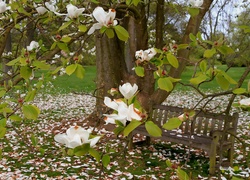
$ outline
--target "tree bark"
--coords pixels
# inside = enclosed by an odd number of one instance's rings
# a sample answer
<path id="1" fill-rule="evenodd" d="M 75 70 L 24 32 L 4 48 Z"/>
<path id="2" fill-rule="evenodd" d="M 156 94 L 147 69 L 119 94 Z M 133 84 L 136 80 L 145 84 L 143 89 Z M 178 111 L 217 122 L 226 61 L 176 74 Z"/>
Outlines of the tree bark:
<path id="1" fill-rule="evenodd" d="M 164 0 L 159 0 L 157 1 L 156 18 L 156 43 L 155 47 L 160 49 L 162 48 L 164 44 L 163 43 L 163 28 L 165 19 L 164 18 Z"/>

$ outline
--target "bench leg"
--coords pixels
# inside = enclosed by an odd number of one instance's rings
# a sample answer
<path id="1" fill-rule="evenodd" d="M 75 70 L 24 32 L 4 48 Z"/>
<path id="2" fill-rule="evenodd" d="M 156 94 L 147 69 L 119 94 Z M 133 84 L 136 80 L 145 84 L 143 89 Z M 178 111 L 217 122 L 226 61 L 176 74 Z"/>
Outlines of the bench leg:
<path id="1" fill-rule="evenodd" d="M 210 162 L 209 167 L 209 173 L 210 175 L 214 175 L 215 173 L 216 159 L 216 153 L 212 153 L 212 151 L 209 158 L 210 159 L 209 162 L 210 160 L 209 164 Z"/>
<path id="2" fill-rule="evenodd" d="M 127 138 L 129 139 L 127 139 L 128 141 L 128 150 L 132 150 L 133 148 L 133 135 L 134 134 L 130 133 Z"/>
<path id="3" fill-rule="evenodd" d="M 232 145 L 230 149 L 228 151 L 228 156 L 229 164 L 232 168 L 233 166 L 233 160 L 234 150 L 234 146 Z"/>

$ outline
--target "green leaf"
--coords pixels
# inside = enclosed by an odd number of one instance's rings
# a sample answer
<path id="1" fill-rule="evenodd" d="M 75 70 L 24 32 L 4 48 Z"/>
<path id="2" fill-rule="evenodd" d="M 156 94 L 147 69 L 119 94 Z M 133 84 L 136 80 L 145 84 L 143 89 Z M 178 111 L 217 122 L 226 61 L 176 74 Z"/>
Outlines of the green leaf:
<path id="1" fill-rule="evenodd" d="M 165 77 L 163 78 L 159 78 L 157 82 L 160 89 L 164 90 L 168 92 L 172 90 L 173 88 L 173 84 L 169 78 Z"/>
<path id="2" fill-rule="evenodd" d="M 177 59 L 172 53 L 168 53 L 167 56 L 168 61 L 172 67 L 173 66 L 174 68 L 178 68 L 179 64 Z"/>
<path id="3" fill-rule="evenodd" d="M 22 122 L 22 118 L 20 116 L 16 115 L 11 115 L 9 118 L 14 121 L 20 122 L 21 120 Z"/>
<path id="4" fill-rule="evenodd" d="M 3 138 L 5 136 L 6 132 L 7 129 L 4 127 L 0 126 L 0 138 Z"/>
<path id="5" fill-rule="evenodd" d="M 58 31 L 60 31 L 68 27 L 73 21 L 68 21 L 64 23 L 63 24 L 59 29 Z"/>
<path id="6" fill-rule="evenodd" d="M 38 68 L 42 70 L 47 70 L 51 67 L 50 66 L 48 63 L 47 65 L 45 61 L 34 61 L 33 64 L 36 68 Z"/>
<path id="7" fill-rule="evenodd" d="M 124 136 L 128 136 L 134 129 L 140 125 L 141 125 L 141 122 L 137 120 L 132 120 L 125 128 L 123 132 Z"/>
<path id="8" fill-rule="evenodd" d="M 16 64 L 20 61 L 20 57 L 17 58 L 11 61 L 6 64 L 8 66 L 12 66 Z"/>
<path id="9" fill-rule="evenodd" d="M 0 120 L 0 126 L 2 127 L 6 127 L 7 121 L 7 120 L 8 119 L 4 118 Z"/>
<path id="10" fill-rule="evenodd" d="M 33 91 L 29 91 L 25 98 L 25 102 L 33 101 L 35 97 L 37 91 L 35 90 L 31 90 Z"/>
<path id="11" fill-rule="evenodd" d="M 80 32 L 86 32 L 87 31 L 87 27 L 84 25 L 79 25 L 78 28 Z"/>
<path id="12" fill-rule="evenodd" d="M 126 42 L 128 40 L 129 36 L 128 31 L 126 29 L 119 25 L 118 25 L 114 27 L 117 37 L 121 40 Z"/>
<path id="13" fill-rule="evenodd" d="M 32 134 L 31 137 L 31 141 L 33 146 L 37 146 L 38 142 L 38 138 L 33 135 L 35 134 Z"/>
<path id="14" fill-rule="evenodd" d="M 140 0 L 133 0 L 134 7 L 135 5 L 136 7 L 139 3 L 140 2 L 142 1 Z"/>
<path id="15" fill-rule="evenodd" d="M 203 56 L 206 58 L 212 58 L 210 57 L 214 56 L 215 52 L 216 54 L 216 49 L 214 48 L 210 49 L 205 50 Z"/>
<path id="16" fill-rule="evenodd" d="M 245 88 L 236 88 L 238 89 L 234 89 L 233 92 L 233 93 L 238 95 L 241 94 L 242 94 L 247 92 Z"/>
<path id="17" fill-rule="evenodd" d="M 56 41 L 54 42 L 53 43 L 51 46 L 50 50 L 56 49 L 54 48 L 57 46 L 57 42 Z"/>
<path id="18" fill-rule="evenodd" d="M 174 118 L 170 118 L 163 126 L 164 129 L 168 130 L 172 130 L 178 128 L 182 123 L 182 122 L 179 118 L 175 117 Z"/>
<path id="19" fill-rule="evenodd" d="M 117 126 L 119 127 L 116 127 L 113 131 L 115 135 L 119 135 L 124 129 L 126 127 L 122 126 Z"/>
<path id="20" fill-rule="evenodd" d="M 202 61 L 201 62 L 199 65 L 202 72 L 206 72 L 207 66 L 207 61 L 204 60 Z"/>
<path id="21" fill-rule="evenodd" d="M 80 146 L 75 147 L 74 150 L 74 154 L 79 157 L 80 156 L 82 156 L 89 152 L 90 146 L 90 145 L 91 144 L 87 143 L 85 144 L 84 144 Z"/>
<path id="22" fill-rule="evenodd" d="M 114 30 L 111 28 L 107 28 L 105 32 L 105 33 L 108 37 L 109 38 L 113 38 L 114 36 Z"/>
<path id="23" fill-rule="evenodd" d="M 56 68 L 52 73 L 53 75 L 58 73 L 63 67 L 64 66 L 60 66 Z"/>
<path id="24" fill-rule="evenodd" d="M 191 7 L 188 9 L 188 13 L 193 17 L 197 16 L 199 13 L 199 9 L 197 8 L 191 8 Z"/>
<path id="25" fill-rule="evenodd" d="M 92 148 L 89 149 L 89 154 L 93 157 L 94 157 L 97 162 L 99 162 L 101 157 L 97 150 L 96 150 Z"/>
<path id="26" fill-rule="evenodd" d="M 207 76 L 203 74 L 199 74 L 201 75 L 196 76 L 198 77 L 192 78 L 189 80 L 191 84 L 197 85 L 203 82 L 207 79 Z"/>
<path id="27" fill-rule="evenodd" d="M 76 65 L 78 64 L 72 64 L 68 66 L 67 66 L 65 70 L 66 72 L 66 74 L 70 75 L 74 73 L 76 70 L 78 66 Z"/>
<path id="28" fill-rule="evenodd" d="M 105 154 L 102 158 L 102 163 L 104 167 L 107 167 L 110 162 L 110 156 L 107 154 Z"/>
<path id="29" fill-rule="evenodd" d="M 225 77 L 223 78 L 227 79 L 227 81 L 231 84 L 237 84 L 237 82 L 233 79 L 224 71 L 220 71 L 220 73 Z"/>
<path id="30" fill-rule="evenodd" d="M 179 166 L 177 170 L 176 168 L 177 177 L 178 175 L 179 180 L 189 180 L 190 179 L 186 172 L 184 171 L 183 171 Z"/>
<path id="31" fill-rule="evenodd" d="M 61 41 L 65 43 L 66 43 L 70 42 L 71 38 L 68 36 L 64 36 L 59 40 Z"/>
<path id="32" fill-rule="evenodd" d="M 23 14 L 27 16 L 31 16 L 31 14 L 27 12 L 24 8 L 19 6 L 18 11 L 18 12 Z"/>
<path id="33" fill-rule="evenodd" d="M 6 90 L 1 90 L 0 93 L 0 98 L 4 96 L 6 94 Z"/>
<path id="34" fill-rule="evenodd" d="M 231 180 L 244 180 L 244 179 L 233 176 Z"/>
<path id="35" fill-rule="evenodd" d="M 191 33 L 190 32 L 189 37 L 191 40 L 196 42 L 197 41 L 196 36 Z"/>
<path id="36" fill-rule="evenodd" d="M 22 107 L 22 111 L 24 115 L 27 119 L 31 119 L 35 120 L 37 119 L 39 114 L 40 114 L 40 111 L 36 106 L 32 105 L 23 105 Z"/>
<path id="37" fill-rule="evenodd" d="M 227 55 L 235 53 L 234 52 L 234 50 L 232 48 L 225 45 L 223 45 L 218 48 L 218 49 L 222 54 Z"/>
<path id="38" fill-rule="evenodd" d="M 145 127 L 147 131 L 149 134 L 150 135 L 154 137 L 161 137 L 162 135 L 162 130 L 152 121 L 148 121 L 145 123 Z"/>
<path id="39" fill-rule="evenodd" d="M 187 44 L 179 44 L 178 46 L 178 50 L 181 49 L 186 49 L 190 46 Z"/>
<path id="40" fill-rule="evenodd" d="M 82 65 L 78 64 L 77 65 L 77 69 L 76 67 L 75 73 L 78 78 L 83 79 L 85 75 L 85 70 Z"/>
<path id="41" fill-rule="evenodd" d="M 26 79 L 26 80 L 30 78 L 32 74 L 32 69 L 30 67 L 26 66 L 22 66 L 20 69 L 20 76 L 25 79 Z"/>
<path id="42" fill-rule="evenodd" d="M 222 76 L 220 73 L 216 75 L 216 80 L 219 85 L 223 90 L 227 90 L 229 88 L 230 84 L 225 78 L 226 77 Z"/>
<path id="43" fill-rule="evenodd" d="M 57 42 L 57 46 L 62 50 L 66 52 L 69 52 L 67 44 L 62 42 Z"/>
<path id="44" fill-rule="evenodd" d="M 174 78 L 170 76 L 168 78 L 171 82 L 175 83 L 173 82 L 178 82 L 182 80 L 180 79 Z"/>
<path id="45" fill-rule="evenodd" d="M 74 150 L 73 149 L 69 149 L 68 148 L 67 153 L 69 156 L 73 156 L 74 154 Z"/>
<path id="46" fill-rule="evenodd" d="M 137 76 L 142 77 L 144 77 L 144 68 L 140 66 L 136 66 L 135 68 L 135 72 Z"/>

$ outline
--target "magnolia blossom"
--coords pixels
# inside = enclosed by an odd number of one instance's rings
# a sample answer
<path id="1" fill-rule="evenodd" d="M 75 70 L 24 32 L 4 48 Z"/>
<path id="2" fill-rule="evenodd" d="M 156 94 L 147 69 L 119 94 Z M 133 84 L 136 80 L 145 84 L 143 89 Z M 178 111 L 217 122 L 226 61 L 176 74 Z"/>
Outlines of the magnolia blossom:
<path id="1" fill-rule="evenodd" d="M 30 45 L 28 46 L 27 47 L 27 51 L 31 51 L 35 49 L 38 49 L 39 47 L 39 46 L 38 42 L 34 41 L 31 41 Z"/>
<path id="2" fill-rule="evenodd" d="M 8 5 L 4 2 L 6 1 L 0 0 L 0 13 L 2 13 L 10 9 L 11 8 L 6 6 Z"/>
<path id="3" fill-rule="evenodd" d="M 250 106 L 250 98 L 246 98 L 248 99 L 243 99 L 239 101 L 240 106 L 241 105 Z"/>
<path id="4" fill-rule="evenodd" d="M 83 144 L 85 144 L 89 143 L 90 145 L 90 147 L 92 147 L 99 141 L 100 137 L 101 136 L 99 136 L 89 139 L 90 133 L 90 132 L 86 130 L 81 127 L 77 126 L 72 126 L 74 127 L 70 127 L 66 132 L 66 134 L 58 134 L 54 136 L 54 140 L 59 143 L 63 144 L 67 147 L 70 148 L 74 148 Z"/>
<path id="5" fill-rule="evenodd" d="M 57 12 L 55 11 L 59 8 L 56 6 L 56 2 L 49 1 L 51 2 L 45 2 L 45 5 L 48 10 L 52 12 Z"/>
<path id="6" fill-rule="evenodd" d="M 121 121 L 120 122 L 125 126 L 127 121 L 131 121 L 133 119 L 137 120 L 141 120 L 142 119 L 140 115 L 139 115 L 140 113 L 138 109 L 134 108 L 134 105 L 132 104 L 128 106 L 122 101 L 120 100 L 111 101 L 111 99 L 107 97 L 105 97 L 104 102 L 105 105 L 118 112 L 116 113 L 118 114 L 104 114 L 106 117 L 105 122 L 108 123 L 115 124 L 115 120 Z"/>
<path id="7" fill-rule="evenodd" d="M 127 99 L 129 99 L 134 96 L 138 89 L 138 87 L 135 83 L 133 86 L 129 83 L 125 83 L 125 84 L 119 86 L 119 90 L 123 96 Z"/>
<path id="8" fill-rule="evenodd" d="M 75 6 L 71 4 L 69 4 L 65 7 L 67 7 L 67 14 L 68 12 L 67 16 L 72 19 L 77 18 L 82 14 L 85 9 L 86 8 L 78 8 Z"/>
<path id="9" fill-rule="evenodd" d="M 93 33 L 96 29 L 100 29 L 104 26 L 108 27 L 115 26 L 118 24 L 117 20 L 115 20 L 116 13 L 115 9 L 109 9 L 109 12 L 105 12 L 103 8 L 101 7 L 96 7 L 93 12 L 93 17 L 99 22 L 94 24 L 93 25 L 93 26 L 89 29 L 88 34 L 89 35 Z"/>
<path id="10" fill-rule="evenodd" d="M 156 54 L 157 53 L 155 49 L 154 48 L 150 48 L 150 49 L 144 51 L 142 50 L 136 51 L 135 55 L 136 59 L 142 62 L 144 61 L 148 61 L 153 58 Z"/>
<path id="11" fill-rule="evenodd" d="M 193 7 L 194 7 L 198 8 L 202 6 L 203 2 L 203 0 L 189 0 L 189 4 Z"/>
<path id="12" fill-rule="evenodd" d="M 47 11 L 47 9 L 45 7 L 41 6 L 40 7 L 36 7 L 36 11 L 37 11 L 39 15 L 42 15 L 46 13 Z"/>

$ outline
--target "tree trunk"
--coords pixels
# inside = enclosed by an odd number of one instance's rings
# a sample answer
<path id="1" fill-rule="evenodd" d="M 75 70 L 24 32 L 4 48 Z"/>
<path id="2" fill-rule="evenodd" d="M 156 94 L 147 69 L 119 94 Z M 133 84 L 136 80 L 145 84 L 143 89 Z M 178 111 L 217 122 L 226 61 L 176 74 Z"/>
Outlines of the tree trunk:
<path id="1" fill-rule="evenodd" d="M 165 19 L 164 18 L 164 0 L 158 0 L 156 12 L 156 43 L 155 47 L 160 49 L 162 48 L 164 44 L 163 43 L 163 28 Z"/>
<path id="2" fill-rule="evenodd" d="M 139 88 L 138 99 L 145 110 L 149 112 L 154 104 L 160 104 L 165 100 L 170 93 L 162 90 L 155 90 L 155 81 L 153 72 L 157 69 L 151 63 L 144 63 L 145 77 L 137 77 L 131 69 L 134 65 L 135 56 L 135 51 L 142 49 L 144 50 L 148 48 L 147 20 L 144 6 L 140 5 L 139 11 L 141 15 L 139 19 L 131 17 L 124 18 L 124 21 L 120 24 L 127 29 L 130 34 L 130 37 L 126 45 L 117 39 L 117 37 L 110 39 L 105 36 L 107 35 L 99 34 L 96 38 L 96 49 L 97 82 L 97 98 L 95 115 L 95 119 L 92 115 L 89 120 L 96 123 L 96 118 L 101 121 L 101 117 L 107 110 L 103 103 L 103 96 L 110 96 L 107 92 L 112 88 L 117 87 L 125 82 L 136 83 Z M 191 33 L 196 34 L 200 25 L 202 19 L 213 0 L 208 0 L 204 4 L 198 16 L 190 18 L 182 43 L 189 43 L 189 34 Z M 171 69 L 171 77 L 179 77 L 186 65 L 186 61 L 181 60 L 188 58 L 189 52 L 188 50 L 183 50 L 178 54 L 180 67 L 176 69 Z M 162 22 L 163 18 L 159 18 L 158 21 Z M 160 40 L 159 38 L 158 46 L 160 46 Z M 163 33 L 160 30 L 159 33 Z"/>

